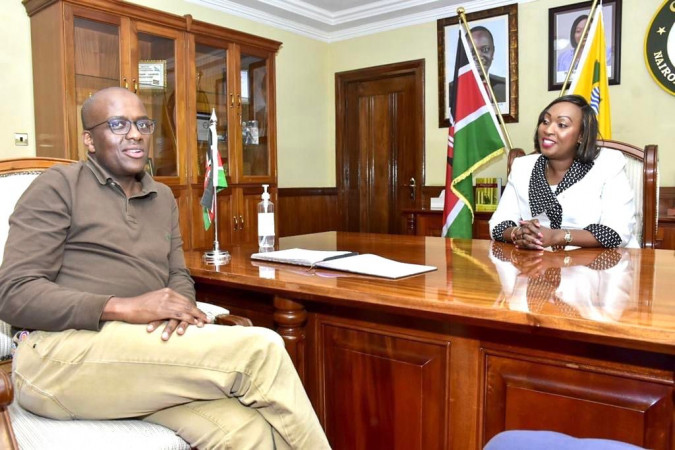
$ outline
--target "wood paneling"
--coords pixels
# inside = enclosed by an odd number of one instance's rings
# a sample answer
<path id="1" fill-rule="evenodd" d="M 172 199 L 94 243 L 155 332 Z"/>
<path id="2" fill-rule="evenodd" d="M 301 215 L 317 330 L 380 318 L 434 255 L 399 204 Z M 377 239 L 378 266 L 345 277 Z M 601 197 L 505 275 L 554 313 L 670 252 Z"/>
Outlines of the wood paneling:
<path id="1" fill-rule="evenodd" d="M 323 381 L 324 404 L 328 406 L 325 411 L 325 429 L 332 446 L 337 449 L 399 449 L 404 450 L 445 448 L 447 405 L 448 363 L 449 345 L 445 342 L 428 342 L 408 336 L 380 331 L 365 330 L 358 324 L 336 323 L 325 317 L 320 324 L 321 369 Z"/>
<path id="2" fill-rule="evenodd" d="M 519 429 L 556 431 L 580 437 L 612 439 L 654 449 L 671 449 L 671 427 L 663 428 L 664 424 L 671 423 L 673 415 L 673 390 L 672 381 L 648 380 L 643 373 L 632 373 L 624 369 L 619 373 L 610 371 L 599 363 L 582 365 L 558 357 L 554 359 L 525 357 L 525 355 L 495 355 L 487 353 L 485 365 L 486 372 L 484 412 L 485 421 L 484 442 L 501 431 Z M 606 420 L 596 420 L 603 416 Z"/>
<path id="3" fill-rule="evenodd" d="M 279 237 L 338 230 L 339 223 L 337 207 L 337 188 L 282 188 L 278 190 L 279 212 L 278 217 Z"/>
<path id="4" fill-rule="evenodd" d="M 657 235 L 657 248 L 671 249 L 675 250 L 675 186 L 668 187 L 660 187 L 659 206 L 659 219 Z"/>
<path id="5" fill-rule="evenodd" d="M 404 210 L 403 214 L 406 218 L 408 226 L 407 229 L 407 234 L 414 234 L 420 236 L 441 236 L 443 223 L 442 222 L 443 210 L 436 210 L 423 209 L 421 210 Z M 476 212 L 472 229 L 473 239 L 491 239 L 489 233 L 489 220 L 492 214 L 488 212 Z"/>

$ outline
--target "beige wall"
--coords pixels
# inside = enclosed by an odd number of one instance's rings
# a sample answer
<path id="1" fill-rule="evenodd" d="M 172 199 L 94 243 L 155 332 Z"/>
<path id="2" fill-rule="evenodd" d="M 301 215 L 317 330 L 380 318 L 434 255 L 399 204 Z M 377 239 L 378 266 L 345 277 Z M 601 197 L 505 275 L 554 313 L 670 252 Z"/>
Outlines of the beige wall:
<path id="1" fill-rule="evenodd" d="M 30 23 L 20 0 L 4 1 L 0 13 L 0 40 L 3 44 L 0 53 L 0 158 L 35 156 L 35 142 L 34 119 L 30 33 Z M 29 146 L 14 146 L 14 136 L 16 132 L 29 133 Z"/>
<path id="2" fill-rule="evenodd" d="M 438 129 L 436 23 L 432 22 L 331 44 L 321 42 L 197 6 L 182 0 L 132 0 L 132 2 L 180 15 L 190 13 L 197 19 L 263 36 L 283 42 L 277 61 L 278 162 L 280 187 L 335 186 L 335 155 L 334 72 L 416 59 L 426 59 L 425 101 L 426 185 L 444 185 L 444 163 L 447 129 Z M 675 146 L 672 142 L 675 98 L 659 88 L 650 77 L 644 64 L 643 45 L 645 31 L 660 1 L 623 0 L 621 84 L 610 88 L 613 117 L 613 137 L 642 146 L 649 143 L 660 144 L 661 186 L 675 186 Z M 29 21 L 19 0 L 6 0 L 0 13 L 0 41 L 12 43 L 0 53 L 0 85 L 4 95 L 0 112 L 0 158 L 34 154 L 34 127 L 32 117 L 32 101 Z M 541 108 L 559 93 L 547 91 L 547 38 L 548 8 L 574 2 L 559 0 L 539 0 L 519 5 L 519 31 L 520 123 L 506 125 L 513 144 L 531 150 L 535 120 Z M 505 163 L 502 157 L 496 160 L 480 173 L 485 176 L 505 176 Z M 14 147 L 13 138 L 17 130 L 30 133 L 30 147 Z"/>
<path id="3" fill-rule="evenodd" d="M 644 63 L 643 46 L 645 32 L 659 1 L 623 0 L 621 85 L 610 86 L 613 127 L 613 138 L 642 146 L 652 143 L 658 144 L 660 152 L 661 186 L 675 186 L 675 145 L 672 137 L 675 131 L 675 96 L 669 95 L 655 84 L 648 73 Z M 445 181 L 445 148 L 447 144 L 447 128 L 438 128 L 438 106 L 436 32 L 436 23 L 434 22 L 332 44 L 332 72 L 422 58 L 426 59 L 425 103 L 426 143 L 426 185 L 443 185 Z M 518 8 L 519 78 L 519 123 L 507 124 L 507 130 L 514 146 L 531 151 L 536 119 L 541 109 L 551 100 L 558 96 L 559 91 L 547 91 L 547 46 L 548 8 L 576 2 L 557 0 L 540 0 L 521 4 Z M 505 157 L 494 160 L 478 173 L 483 176 L 505 176 Z"/>

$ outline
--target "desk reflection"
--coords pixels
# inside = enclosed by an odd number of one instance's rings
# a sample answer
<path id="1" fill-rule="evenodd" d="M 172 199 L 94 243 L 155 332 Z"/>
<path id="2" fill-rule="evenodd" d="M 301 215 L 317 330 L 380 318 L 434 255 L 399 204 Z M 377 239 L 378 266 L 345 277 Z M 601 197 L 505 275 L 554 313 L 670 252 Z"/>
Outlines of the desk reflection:
<path id="1" fill-rule="evenodd" d="M 634 271 L 630 252 L 624 249 L 573 250 L 556 252 L 519 250 L 508 244 L 492 242 L 489 256 L 497 271 L 502 287 L 502 294 L 499 301 L 503 307 L 517 311 L 581 318 L 604 322 L 619 321 L 625 309 L 629 307 L 634 280 Z"/>

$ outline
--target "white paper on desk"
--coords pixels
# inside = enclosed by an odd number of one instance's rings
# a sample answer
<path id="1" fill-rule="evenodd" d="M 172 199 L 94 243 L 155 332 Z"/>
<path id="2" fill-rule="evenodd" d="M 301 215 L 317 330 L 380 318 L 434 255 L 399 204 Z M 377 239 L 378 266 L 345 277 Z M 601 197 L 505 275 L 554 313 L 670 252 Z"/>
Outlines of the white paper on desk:
<path id="1" fill-rule="evenodd" d="M 268 252 L 256 253 L 251 255 L 251 259 L 267 261 L 306 266 L 312 266 L 319 262 L 323 261 L 328 258 L 338 257 L 344 255 L 348 255 L 352 253 L 348 251 L 329 251 L 309 250 L 297 248 Z"/>
<path id="2" fill-rule="evenodd" d="M 432 266 L 404 263 L 385 258 L 372 254 L 362 254 L 353 256 L 315 263 L 315 267 L 337 270 L 380 277 L 395 279 L 437 270 L 437 268 Z"/>

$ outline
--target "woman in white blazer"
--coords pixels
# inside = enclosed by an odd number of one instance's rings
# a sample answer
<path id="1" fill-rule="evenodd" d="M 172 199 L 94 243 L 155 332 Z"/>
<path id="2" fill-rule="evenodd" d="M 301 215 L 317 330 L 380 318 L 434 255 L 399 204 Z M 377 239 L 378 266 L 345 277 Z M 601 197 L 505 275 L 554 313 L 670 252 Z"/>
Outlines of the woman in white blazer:
<path id="1" fill-rule="evenodd" d="M 634 231 L 635 225 L 635 211 L 632 188 L 624 171 L 625 159 L 619 151 L 597 148 L 597 118 L 592 108 L 582 96 L 568 95 L 555 99 L 540 114 L 534 140 L 537 153 L 514 159 L 507 185 L 497 208 L 490 221 L 490 233 L 494 240 L 513 243 L 519 248 L 540 250 L 546 247 L 562 247 L 570 245 L 581 247 L 639 247 Z"/>

